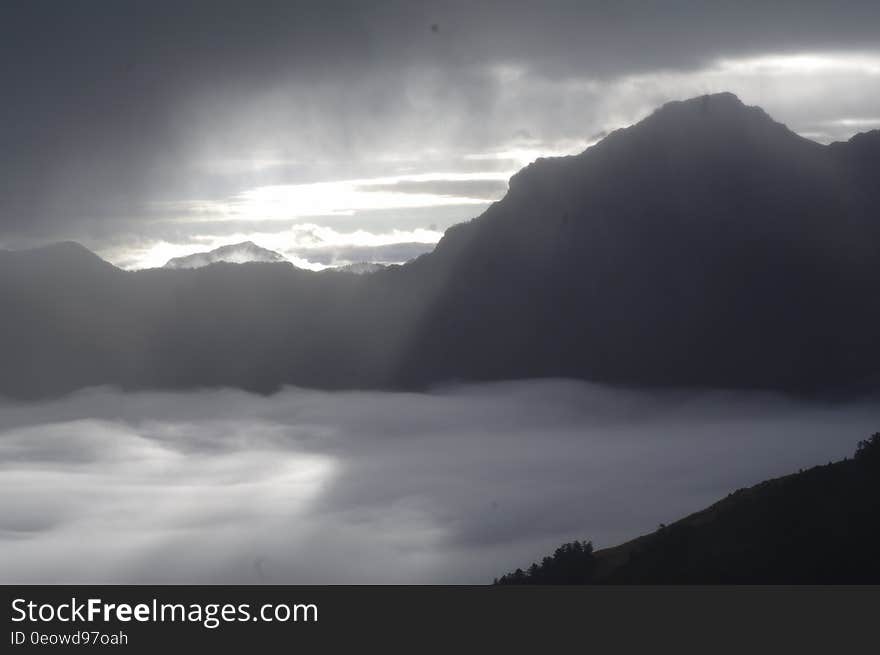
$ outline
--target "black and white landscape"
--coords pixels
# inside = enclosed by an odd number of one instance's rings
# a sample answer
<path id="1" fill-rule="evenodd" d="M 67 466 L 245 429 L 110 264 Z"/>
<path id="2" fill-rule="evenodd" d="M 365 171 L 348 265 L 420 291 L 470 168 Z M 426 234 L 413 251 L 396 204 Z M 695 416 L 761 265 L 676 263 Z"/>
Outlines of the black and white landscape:
<path id="1" fill-rule="evenodd" d="M 22 64 L 4 73 L 15 90 L 0 123 L 0 544 L 0 582 L 482 583 L 539 559 L 560 544 L 588 538 L 597 549 L 615 546 L 711 505 L 740 488 L 850 456 L 880 425 L 880 113 L 880 50 L 876 49 L 877 6 L 864 2 L 830 18 L 821 3 L 712 11 L 703 3 L 674 2 L 660 9 L 561 2 L 554 12 L 532 3 L 310 7 L 269 3 L 242 22 L 243 4 L 193 2 L 177 12 L 158 5 L 133 21 L 112 4 L 89 9 L 21 3 L 12 9 L 3 47 Z M 736 501 L 737 527 L 756 525 L 744 562 L 766 578 L 725 578 L 731 562 L 706 563 L 687 529 L 659 536 L 621 582 L 771 581 L 780 546 L 765 524 L 770 505 Z M 835 544 L 828 558 L 880 545 L 876 510 L 859 510 L 877 485 L 823 496 L 790 487 L 785 502 L 851 517 L 852 531 L 816 522 L 801 535 Z M 876 582 L 877 569 L 838 571 L 802 566 L 781 581 Z M 36 51 L 27 30 L 54 31 L 59 51 Z M 720 528 L 701 553 L 736 539 Z M 837 482 L 857 469 L 846 463 L 832 470 Z M 862 447 L 859 472 L 876 452 Z"/>
<path id="2" fill-rule="evenodd" d="M 577 156 L 538 160 L 513 176 L 508 193 L 478 218 L 449 229 L 433 252 L 366 277 L 306 271 L 287 263 L 220 264 L 191 270 L 122 271 L 73 242 L 0 255 L 0 301 L 8 311 L 0 353 L 8 364 L 0 374 L 0 391 L 11 397 L 41 398 L 92 385 L 112 384 L 127 389 L 172 389 L 230 386 L 268 394 L 286 384 L 331 389 L 421 389 L 451 382 L 553 377 L 570 377 L 631 386 L 765 389 L 798 393 L 828 393 L 873 388 L 880 370 L 880 306 L 871 300 L 880 296 L 880 185 L 875 184 L 880 155 L 880 130 L 854 136 L 848 142 L 821 145 L 798 136 L 760 110 L 724 93 L 664 105 L 641 123 L 613 133 Z"/>
<path id="3" fill-rule="evenodd" d="M 463 386 L 425 394 L 390 392 L 329 392 L 288 389 L 264 398 L 235 390 L 127 393 L 106 389 L 82 391 L 59 400 L 29 404 L 3 404 L 0 425 L 1 578 L 8 583 L 483 583 L 552 551 L 560 543 L 587 537 L 598 547 L 613 546 L 711 504 L 739 487 L 851 455 L 856 442 L 880 423 L 880 405 L 874 399 L 818 406 L 770 394 L 718 392 L 635 392 L 571 381 L 549 380 Z"/>

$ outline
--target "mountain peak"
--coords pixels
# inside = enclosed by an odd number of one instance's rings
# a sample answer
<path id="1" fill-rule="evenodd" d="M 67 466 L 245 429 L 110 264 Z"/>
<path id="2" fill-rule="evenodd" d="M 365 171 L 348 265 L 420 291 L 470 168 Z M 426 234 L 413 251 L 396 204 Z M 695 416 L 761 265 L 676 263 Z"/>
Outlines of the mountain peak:
<path id="1" fill-rule="evenodd" d="M 747 105 L 731 91 L 666 102 L 638 123 L 614 131 L 593 146 L 574 156 L 540 158 L 513 175 L 509 183 L 509 190 L 518 192 L 526 180 L 540 177 L 545 184 L 583 171 L 584 162 L 602 160 L 601 168 L 608 169 L 612 162 L 619 167 L 619 175 L 632 178 L 638 169 L 660 159 L 672 158 L 684 165 L 699 161 L 701 170 L 710 157 L 718 166 L 723 158 L 730 160 L 755 158 L 759 154 L 785 153 L 783 157 L 799 157 L 805 150 L 821 148 L 819 144 L 803 138 L 775 120 L 760 107 Z"/>
<path id="2" fill-rule="evenodd" d="M 31 249 L 32 252 L 41 252 L 57 254 L 66 254 L 76 256 L 85 256 L 97 258 L 98 256 L 80 243 L 68 240 L 36 247 Z"/>
<path id="3" fill-rule="evenodd" d="M 868 148 L 875 149 L 880 147 L 880 129 L 875 129 L 869 131 L 858 133 L 851 137 L 846 143 L 851 147 L 859 149 Z"/>
<path id="4" fill-rule="evenodd" d="M 252 241 L 248 240 L 237 244 L 233 244 L 225 246 L 222 246 L 216 250 L 231 249 L 263 249 Z"/>
<path id="5" fill-rule="evenodd" d="M 728 91 L 699 95 L 684 100 L 670 101 L 660 107 L 655 111 L 662 111 L 666 108 L 680 106 L 699 106 L 701 110 L 710 109 L 735 109 L 746 110 L 750 108 L 734 93 Z"/>
<path id="6" fill-rule="evenodd" d="M 714 129 L 735 129 L 744 125 L 785 127 L 775 121 L 760 107 L 747 105 L 730 91 L 699 96 L 688 99 L 668 102 L 657 109 L 647 118 L 636 126 L 641 125 L 663 124 L 668 126 L 671 122 L 677 125 L 685 124 L 694 129 L 704 126 L 710 126 Z"/>
<path id="7" fill-rule="evenodd" d="M 33 260 L 37 260 L 59 264 L 83 264 L 108 266 L 112 267 L 112 265 L 84 246 L 74 241 L 62 241 L 32 248 L 18 252 L 25 253 Z"/>
<path id="8" fill-rule="evenodd" d="M 210 251 L 195 253 L 190 255 L 173 258 L 166 263 L 164 268 L 177 269 L 183 269 L 200 268 L 217 262 L 236 263 L 260 262 L 267 263 L 283 263 L 288 261 L 284 256 L 276 252 L 259 246 L 251 241 L 246 241 L 239 243 L 222 246 Z"/>

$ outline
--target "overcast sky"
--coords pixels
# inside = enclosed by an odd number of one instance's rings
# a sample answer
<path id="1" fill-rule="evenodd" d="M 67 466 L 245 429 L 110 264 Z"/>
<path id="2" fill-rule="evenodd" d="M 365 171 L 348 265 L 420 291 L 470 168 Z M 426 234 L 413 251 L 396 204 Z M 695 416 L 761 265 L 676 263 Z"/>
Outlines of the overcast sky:
<path id="1" fill-rule="evenodd" d="M 282 252 L 303 266 L 346 262 L 365 252 L 393 261 L 431 247 L 448 225 L 480 214 L 487 203 L 503 194 L 509 174 L 537 156 L 578 152 L 612 129 L 634 122 L 664 101 L 724 90 L 736 92 L 747 104 L 757 104 L 804 136 L 826 142 L 880 126 L 880 2 L 855 2 L 493 2 L 126 2 L 11 0 L 0 8 L 0 247 L 19 247 L 73 238 L 126 268 L 160 265 L 170 257 L 247 239 Z"/>

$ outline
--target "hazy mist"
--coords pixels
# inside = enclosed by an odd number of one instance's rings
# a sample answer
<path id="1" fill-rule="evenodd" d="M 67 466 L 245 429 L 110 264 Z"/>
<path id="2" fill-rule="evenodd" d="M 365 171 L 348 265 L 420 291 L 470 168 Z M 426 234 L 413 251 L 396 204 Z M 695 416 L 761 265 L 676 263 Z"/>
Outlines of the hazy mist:
<path id="1" fill-rule="evenodd" d="M 53 402 L 0 404 L 0 582 L 7 583 L 424 583 L 489 582 L 495 575 L 530 562 L 565 539 L 588 538 L 601 547 L 613 545 L 706 506 L 737 488 L 851 454 L 856 443 L 880 426 L 880 408 L 875 401 L 809 405 L 777 395 L 721 392 L 635 392 L 570 381 L 553 380 L 456 387 L 425 394 L 324 392 L 290 389 L 266 398 L 237 391 L 170 393 L 128 393 L 93 388 Z"/>

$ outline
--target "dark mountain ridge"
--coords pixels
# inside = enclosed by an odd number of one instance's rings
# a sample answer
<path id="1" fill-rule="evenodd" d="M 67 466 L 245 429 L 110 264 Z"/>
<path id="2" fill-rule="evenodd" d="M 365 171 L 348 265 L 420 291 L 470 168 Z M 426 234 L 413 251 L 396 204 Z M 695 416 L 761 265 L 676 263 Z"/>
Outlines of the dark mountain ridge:
<path id="1" fill-rule="evenodd" d="M 506 584 L 870 584 L 880 583 L 880 562 L 877 558 L 880 538 L 880 433 L 860 443 L 854 457 L 767 481 L 736 492 L 705 509 L 624 544 L 594 552 L 581 541 L 566 545 L 526 571 L 517 570 L 495 581 Z"/>
<path id="2" fill-rule="evenodd" d="M 500 376 L 563 374 L 623 383 L 677 384 L 786 388 L 858 380 L 876 371 L 876 355 L 866 359 L 874 337 L 860 326 L 877 325 L 877 310 L 868 293 L 877 289 L 880 236 L 876 186 L 853 172 L 848 149 L 833 149 L 802 139 L 758 110 L 744 107 L 734 96 L 723 94 L 667 105 L 638 125 L 614 133 L 579 156 L 538 161 L 513 177 L 508 195 L 474 222 L 451 229 L 434 254 L 434 265 L 444 260 L 449 275 L 433 304 L 415 353 L 431 350 L 437 358 L 409 357 L 411 379 L 424 380 L 460 375 L 460 361 L 470 365 L 466 378 L 492 369 Z"/>
<path id="3" fill-rule="evenodd" d="M 329 388 L 421 388 L 443 382 L 565 376 L 626 385 L 736 387 L 812 392 L 874 386 L 880 373 L 880 304 L 880 191 L 874 180 L 880 155 L 880 131 L 827 146 L 804 139 L 728 93 L 666 104 L 640 123 L 615 132 L 577 156 L 537 160 L 512 177 L 508 194 L 476 219 L 450 228 L 432 253 L 366 276 L 301 271 L 287 264 L 215 264 L 195 270 L 120 271 L 72 245 L 0 254 L 0 304 L 4 309 L 0 353 L 7 365 L 0 374 L 0 394 L 25 398 L 60 393 L 91 384 L 115 384 L 128 388 L 234 386 L 267 393 L 284 384 Z"/>

